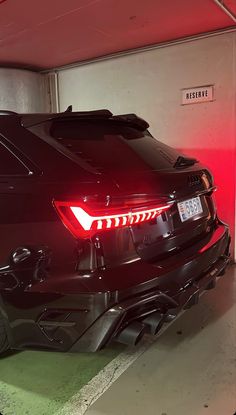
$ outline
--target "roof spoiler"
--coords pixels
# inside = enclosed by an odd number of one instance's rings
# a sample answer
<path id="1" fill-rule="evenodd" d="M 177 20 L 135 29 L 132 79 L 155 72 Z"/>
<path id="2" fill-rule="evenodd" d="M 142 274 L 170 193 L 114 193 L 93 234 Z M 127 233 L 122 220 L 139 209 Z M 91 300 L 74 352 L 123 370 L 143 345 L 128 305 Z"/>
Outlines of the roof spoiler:
<path id="1" fill-rule="evenodd" d="M 55 113 L 51 114 L 47 113 L 43 114 L 38 113 L 34 114 L 25 114 L 21 116 L 21 122 L 22 126 L 26 127 L 31 127 L 38 124 L 48 121 L 56 120 L 60 120 L 83 119 L 108 119 L 120 122 L 123 122 L 142 130 L 143 131 L 149 128 L 149 125 L 146 121 L 134 114 L 126 114 L 118 115 L 114 116 L 111 111 L 105 109 L 90 111 L 78 111 L 72 112 L 72 106 L 69 106 L 65 112 L 61 113 Z"/>
<path id="2" fill-rule="evenodd" d="M 0 115 L 18 115 L 18 113 L 14 112 L 15 111 L 5 110 L 0 110 Z"/>
<path id="3" fill-rule="evenodd" d="M 139 117 L 135 114 L 131 113 L 132 114 L 125 114 L 114 116 L 113 115 L 112 119 L 127 122 L 134 125 L 143 131 L 148 129 L 149 127 L 149 126 L 148 122 L 143 119 Z"/>
<path id="4" fill-rule="evenodd" d="M 29 114 L 23 114 L 21 117 L 21 125 L 27 128 L 40 123 L 53 120 L 56 119 L 76 119 L 74 118 L 81 119 L 90 119 L 88 118 L 106 119 L 110 118 L 114 115 L 108 110 L 104 109 L 100 110 L 88 111 L 83 111 L 74 112 L 70 111 L 70 105 L 65 112 L 59 113 L 47 113 L 39 114 L 41 113 Z"/>

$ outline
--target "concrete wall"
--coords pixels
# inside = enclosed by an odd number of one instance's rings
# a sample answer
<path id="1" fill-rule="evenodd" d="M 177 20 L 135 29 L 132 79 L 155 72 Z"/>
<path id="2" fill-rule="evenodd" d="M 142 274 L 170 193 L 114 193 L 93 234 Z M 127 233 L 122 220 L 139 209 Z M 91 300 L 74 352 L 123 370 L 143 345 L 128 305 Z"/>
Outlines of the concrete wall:
<path id="1" fill-rule="evenodd" d="M 216 195 L 220 217 L 230 224 L 232 234 L 235 234 L 235 153 L 236 149 L 235 132 L 235 55 L 236 33 L 231 33 L 181 44 L 125 56 L 60 71 L 59 75 L 60 109 L 63 110 L 72 103 L 74 110 L 86 110 L 102 108 L 109 108 L 115 113 L 134 112 L 147 119 L 150 123 L 150 131 L 162 141 L 198 158 L 209 166 L 213 172 L 219 189 Z M 214 84 L 215 92 L 213 102 L 181 106 L 181 88 Z"/>
<path id="2" fill-rule="evenodd" d="M 49 110 L 49 105 L 46 90 L 45 77 L 42 75 L 31 71 L 5 68 L 0 68 L 0 110 L 3 109 L 19 112 L 41 112 Z"/>

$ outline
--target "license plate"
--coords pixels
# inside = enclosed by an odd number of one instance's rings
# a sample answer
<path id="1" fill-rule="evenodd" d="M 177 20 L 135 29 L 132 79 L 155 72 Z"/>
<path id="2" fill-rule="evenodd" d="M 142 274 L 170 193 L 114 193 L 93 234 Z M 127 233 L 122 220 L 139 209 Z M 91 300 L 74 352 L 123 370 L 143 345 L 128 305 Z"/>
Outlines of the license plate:
<path id="1" fill-rule="evenodd" d="M 184 222 L 189 219 L 202 213 L 203 211 L 202 205 L 201 202 L 200 197 L 196 197 L 185 201 L 181 202 L 178 203 L 178 208 L 180 216 L 182 222 Z"/>

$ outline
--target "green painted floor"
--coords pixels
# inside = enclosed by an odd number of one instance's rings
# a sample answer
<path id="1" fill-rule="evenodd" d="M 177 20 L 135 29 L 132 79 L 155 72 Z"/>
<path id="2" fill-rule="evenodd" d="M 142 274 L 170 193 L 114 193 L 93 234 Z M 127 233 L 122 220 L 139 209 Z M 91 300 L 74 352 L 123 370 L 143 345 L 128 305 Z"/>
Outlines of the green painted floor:
<path id="1" fill-rule="evenodd" d="M 44 352 L 26 351 L 8 355 L 0 359 L 0 415 L 53 415 L 76 393 L 85 385 L 108 363 L 122 351 L 121 347 L 117 346 L 110 349 L 106 349 L 98 353 L 68 354 L 63 354 L 48 352 Z"/>

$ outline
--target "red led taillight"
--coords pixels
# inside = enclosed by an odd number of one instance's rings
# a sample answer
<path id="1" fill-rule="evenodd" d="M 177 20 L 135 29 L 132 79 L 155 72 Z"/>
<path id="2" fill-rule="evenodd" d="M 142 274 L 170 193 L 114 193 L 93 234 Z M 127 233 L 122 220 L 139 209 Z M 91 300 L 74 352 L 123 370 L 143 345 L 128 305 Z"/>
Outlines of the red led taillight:
<path id="1" fill-rule="evenodd" d="M 71 232 L 76 237 L 89 237 L 100 231 L 124 227 L 130 226 L 149 221 L 155 218 L 168 209 L 169 209 L 170 205 L 161 205 L 145 207 L 119 208 L 113 209 L 105 208 L 93 211 L 81 203 L 71 202 L 54 201 L 54 205 L 64 224 Z"/>

